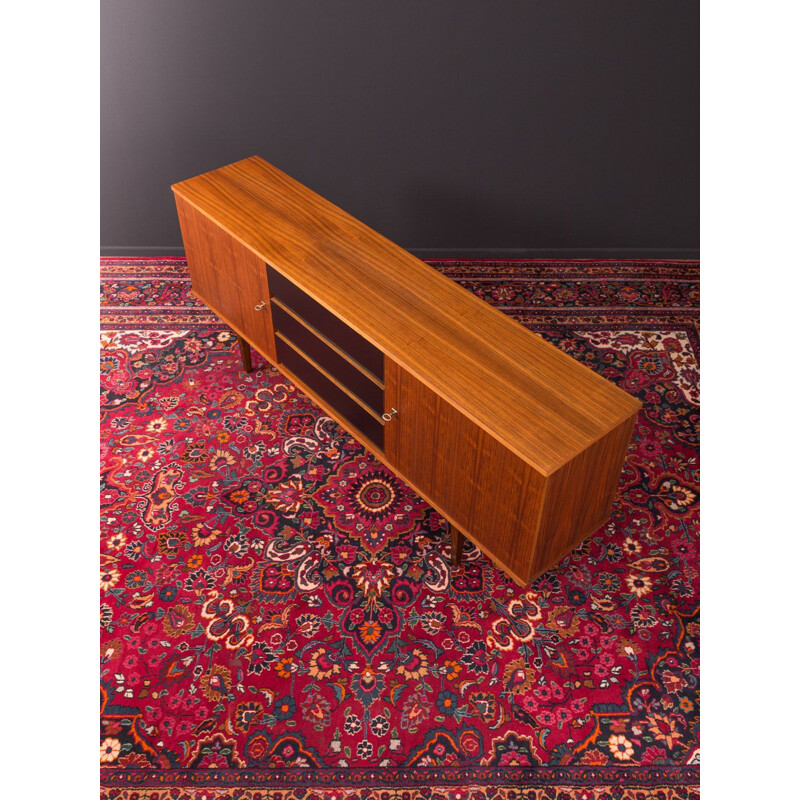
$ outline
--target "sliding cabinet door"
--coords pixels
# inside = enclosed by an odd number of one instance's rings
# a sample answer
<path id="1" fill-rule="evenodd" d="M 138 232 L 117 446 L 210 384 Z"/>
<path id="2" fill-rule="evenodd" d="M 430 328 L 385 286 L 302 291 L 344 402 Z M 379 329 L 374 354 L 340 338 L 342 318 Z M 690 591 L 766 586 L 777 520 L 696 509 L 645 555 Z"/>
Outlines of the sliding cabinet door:
<path id="1" fill-rule="evenodd" d="M 387 357 L 386 362 L 386 406 L 397 410 L 397 414 L 385 426 L 386 455 L 388 461 L 455 524 L 489 555 L 501 563 L 521 582 L 525 582 L 530 574 L 536 543 L 539 518 L 544 497 L 545 479 L 530 466 L 446 401 Z"/>

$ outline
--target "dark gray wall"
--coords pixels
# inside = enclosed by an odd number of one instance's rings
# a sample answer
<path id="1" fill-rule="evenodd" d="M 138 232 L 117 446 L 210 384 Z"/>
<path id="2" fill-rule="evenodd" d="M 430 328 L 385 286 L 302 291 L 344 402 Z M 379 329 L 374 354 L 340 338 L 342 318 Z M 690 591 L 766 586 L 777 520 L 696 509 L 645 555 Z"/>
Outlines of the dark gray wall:
<path id="1" fill-rule="evenodd" d="M 133 255 L 178 252 L 181 242 L 169 184 L 250 155 L 259 154 L 404 247 L 431 254 L 439 248 L 468 256 L 513 249 L 534 253 L 677 256 L 697 254 L 699 246 L 699 12 L 696 0 L 541 0 L 468 2 L 464 0 L 347 2 L 326 0 L 102 0 L 101 233 L 104 254 Z"/>

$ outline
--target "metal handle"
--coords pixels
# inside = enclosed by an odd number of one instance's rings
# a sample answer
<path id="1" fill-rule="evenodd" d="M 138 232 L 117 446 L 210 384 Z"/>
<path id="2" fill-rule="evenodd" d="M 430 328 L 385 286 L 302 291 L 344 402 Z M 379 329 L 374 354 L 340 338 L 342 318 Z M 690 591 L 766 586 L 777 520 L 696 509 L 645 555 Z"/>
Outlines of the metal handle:
<path id="1" fill-rule="evenodd" d="M 262 300 L 261 302 L 254 307 L 257 311 L 262 309 L 266 307 L 266 302 Z"/>
<path id="2" fill-rule="evenodd" d="M 386 421 L 391 421 L 392 417 L 396 415 L 398 413 L 397 409 L 393 408 L 392 407 L 391 413 L 383 413 L 382 415 L 382 419 Z"/>

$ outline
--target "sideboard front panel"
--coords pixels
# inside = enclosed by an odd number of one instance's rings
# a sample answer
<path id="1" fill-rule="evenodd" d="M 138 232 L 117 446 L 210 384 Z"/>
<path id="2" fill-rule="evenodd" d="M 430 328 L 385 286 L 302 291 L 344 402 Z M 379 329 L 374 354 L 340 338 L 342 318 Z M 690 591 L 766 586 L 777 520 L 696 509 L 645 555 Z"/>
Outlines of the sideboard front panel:
<path id="1" fill-rule="evenodd" d="M 415 378 L 387 358 L 386 363 L 386 405 L 397 409 L 397 414 L 385 427 L 386 456 L 389 462 L 424 494 L 434 499 L 437 506 L 451 521 L 490 555 L 504 564 L 519 579 L 526 581 L 532 565 L 546 480 L 531 467 Z"/>

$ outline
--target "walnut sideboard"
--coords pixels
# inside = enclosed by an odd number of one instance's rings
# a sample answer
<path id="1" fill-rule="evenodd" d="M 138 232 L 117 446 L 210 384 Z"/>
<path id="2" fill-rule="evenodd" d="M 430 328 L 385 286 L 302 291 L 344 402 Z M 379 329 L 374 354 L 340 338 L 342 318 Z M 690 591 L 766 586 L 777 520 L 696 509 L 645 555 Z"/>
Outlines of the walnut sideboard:
<path id="1" fill-rule="evenodd" d="M 608 518 L 640 402 L 262 159 L 251 157 L 173 185 L 193 291 L 238 334 L 245 368 L 249 370 L 251 345 L 451 522 L 453 563 L 461 559 L 462 533 L 521 585 L 548 569 Z"/>

